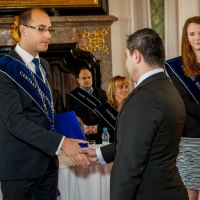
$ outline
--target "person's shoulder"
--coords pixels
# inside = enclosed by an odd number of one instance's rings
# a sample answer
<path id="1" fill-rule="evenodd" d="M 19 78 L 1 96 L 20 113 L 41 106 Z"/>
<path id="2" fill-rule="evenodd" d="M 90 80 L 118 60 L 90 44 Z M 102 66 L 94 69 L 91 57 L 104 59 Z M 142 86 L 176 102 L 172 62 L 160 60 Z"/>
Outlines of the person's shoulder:
<path id="1" fill-rule="evenodd" d="M 95 94 L 95 92 L 98 93 L 105 93 L 106 94 L 105 90 L 101 89 L 102 88 L 93 87 L 94 91 Z"/>
<path id="2" fill-rule="evenodd" d="M 176 65 L 182 65 L 182 60 L 181 56 L 177 56 L 177 57 L 172 58 L 165 61 L 165 64 L 167 64 L 171 66 L 172 65 L 173 66 L 174 65 L 178 66 Z"/>
<path id="3" fill-rule="evenodd" d="M 71 98 L 72 96 L 71 97 L 70 92 L 69 92 L 66 94 L 66 98 Z"/>
<path id="4" fill-rule="evenodd" d="M 78 100 L 74 98 L 70 93 L 77 89 L 79 87 L 75 87 L 77 88 L 73 89 L 67 93 L 66 94 L 66 100 L 71 101 L 76 101 Z"/>
<path id="5" fill-rule="evenodd" d="M 22 62 L 24 61 L 22 59 L 19 55 L 14 49 L 15 46 L 10 49 L 8 54 L 7 55 L 12 57 Z"/>
<path id="6" fill-rule="evenodd" d="M 106 99 L 107 95 L 105 91 L 105 90 L 99 88 L 93 87 L 93 95 L 96 96 L 94 95 L 99 96 L 103 96 L 103 99 L 105 97 Z"/>
<path id="7" fill-rule="evenodd" d="M 14 56 L 18 56 L 18 53 L 14 50 L 15 46 L 13 46 L 9 51 L 8 55 Z"/>
<path id="8" fill-rule="evenodd" d="M 40 57 L 40 62 L 46 66 L 49 66 L 49 62 L 45 59 L 42 57 Z"/>
<path id="9" fill-rule="evenodd" d="M 107 102 L 108 98 L 107 99 L 107 95 L 105 91 L 99 88 L 94 88 L 93 95 L 98 98 L 101 102 Z"/>
<path id="10" fill-rule="evenodd" d="M 76 90 L 78 90 L 76 89 L 80 87 L 77 87 L 69 91 L 66 95 L 72 96 L 70 94 L 70 93 Z"/>

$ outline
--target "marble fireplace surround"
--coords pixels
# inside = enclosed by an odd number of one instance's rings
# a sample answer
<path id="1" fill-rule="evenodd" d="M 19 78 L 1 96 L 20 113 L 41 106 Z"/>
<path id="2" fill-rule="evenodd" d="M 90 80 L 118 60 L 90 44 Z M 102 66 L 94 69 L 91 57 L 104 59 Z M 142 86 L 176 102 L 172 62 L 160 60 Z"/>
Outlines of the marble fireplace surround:
<path id="1" fill-rule="evenodd" d="M 109 15 L 102 15 L 98 16 L 52 16 L 51 19 L 53 27 L 57 30 L 52 35 L 51 45 L 52 44 L 73 43 L 77 43 L 78 47 L 82 50 L 88 51 L 92 53 L 97 60 L 100 60 L 101 70 L 102 88 L 107 91 L 109 80 L 112 76 L 112 61 L 111 52 L 112 54 L 111 47 L 111 26 L 113 22 L 118 20 L 117 17 Z M 11 34 L 11 28 L 14 18 L 0 18 L 0 46 L 6 46 L 13 45 Z"/>

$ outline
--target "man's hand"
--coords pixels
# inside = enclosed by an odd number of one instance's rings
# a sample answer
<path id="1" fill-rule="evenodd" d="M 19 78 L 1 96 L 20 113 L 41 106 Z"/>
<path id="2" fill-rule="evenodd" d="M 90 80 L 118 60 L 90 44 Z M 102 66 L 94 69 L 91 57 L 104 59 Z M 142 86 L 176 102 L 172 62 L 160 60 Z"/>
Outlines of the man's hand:
<path id="1" fill-rule="evenodd" d="M 85 154 L 82 154 L 80 153 L 81 149 L 79 145 L 79 143 L 87 143 L 87 141 L 75 139 L 67 138 L 65 137 L 62 145 L 61 148 L 63 151 L 74 164 L 78 166 L 87 167 L 90 162 L 88 158 Z"/>
<path id="2" fill-rule="evenodd" d="M 85 153 L 87 155 L 90 162 L 91 163 L 95 163 L 99 161 L 99 160 L 96 154 L 96 150 L 95 149 L 87 148 L 82 148 L 80 152 L 81 153 L 84 155 Z"/>
<path id="3" fill-rule="evenodd" d="M 94 126 L 88 126 L 85 128 L 84 129 L 84 133 L 85 135 L 96 134 L 97 132 L 97 125 L 92 125 Z"/>

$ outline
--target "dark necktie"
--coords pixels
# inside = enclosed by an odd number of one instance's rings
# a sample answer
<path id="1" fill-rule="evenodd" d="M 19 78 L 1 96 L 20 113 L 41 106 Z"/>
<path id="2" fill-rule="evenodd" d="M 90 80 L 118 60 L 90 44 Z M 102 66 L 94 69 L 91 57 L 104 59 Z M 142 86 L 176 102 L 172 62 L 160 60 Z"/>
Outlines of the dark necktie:
<path id="1" fill-rule="evenodd" d="M 39 59 L 38 58 L 34 58 L 32 61 L 35 65 L 36 73 L 39 77 L 43 80 L 43 79 L 39 66 Z"/>

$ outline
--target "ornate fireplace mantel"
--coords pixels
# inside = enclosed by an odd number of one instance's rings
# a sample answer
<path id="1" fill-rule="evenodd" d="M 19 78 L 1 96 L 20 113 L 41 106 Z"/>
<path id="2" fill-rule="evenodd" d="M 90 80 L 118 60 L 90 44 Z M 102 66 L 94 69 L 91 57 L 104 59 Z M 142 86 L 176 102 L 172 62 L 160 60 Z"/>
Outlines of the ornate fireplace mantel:
<path id="1" fill-rule="evenodd" d="M 101 15 L 97 16 L 52 16 L 51 19 L 53 27 L 57 30 L 52 34 L 52 38 L 51 42 L 52 44 L 73 43 L 77 43 L 80 49 L 91 52 L 97 60 L 100 60 L 101 66 L 102 88 L 107 90 L 109 80 L 112 76 L 112 68 L 111 45 L 111 24 L 115 21 L 117 21 L 117 17 L 113 16 L 105 15 Z M 13 45 L 11 34 L 11 28 L 14 18 L 0 18 L 0 46 Z"/>

